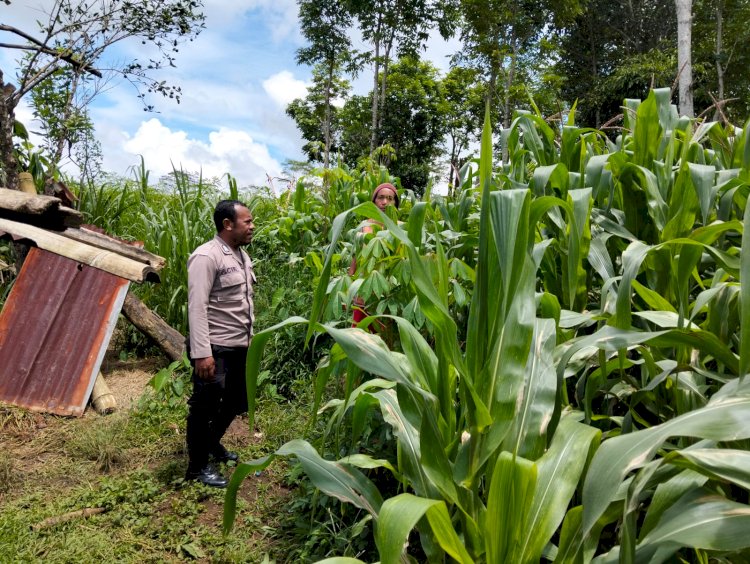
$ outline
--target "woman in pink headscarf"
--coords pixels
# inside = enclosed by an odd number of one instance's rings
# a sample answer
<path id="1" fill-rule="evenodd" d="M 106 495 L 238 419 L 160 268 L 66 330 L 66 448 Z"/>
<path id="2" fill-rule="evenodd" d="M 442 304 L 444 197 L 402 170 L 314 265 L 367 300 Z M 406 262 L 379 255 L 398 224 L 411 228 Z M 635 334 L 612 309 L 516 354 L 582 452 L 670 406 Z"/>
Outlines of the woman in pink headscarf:
<path id="1" fill-rule="evenodd" d="M 398 209 L 400 204 L 400 200 L 396 188 L 393 184 L 387 182 L 379 184 L 372 193 L 371 201 L 384 213 L 388 205 L 393 205 Z M 352 313 L 353 326 L 357 326 L 359 322 L 366 318 L 368 314 L 364 309 L 365 302 L 359 296 L 355 296 L 352 302 L 353 315 Z M 348 272 L 350 276 L 355 275 L 357 266 L 355 257 L 353 258 Z M 372 233 L 372 225 L 366 225 L 361 229 L 365 233 Z M 381 225 L 378 221 L 369 220 L 372 224 Z"/>

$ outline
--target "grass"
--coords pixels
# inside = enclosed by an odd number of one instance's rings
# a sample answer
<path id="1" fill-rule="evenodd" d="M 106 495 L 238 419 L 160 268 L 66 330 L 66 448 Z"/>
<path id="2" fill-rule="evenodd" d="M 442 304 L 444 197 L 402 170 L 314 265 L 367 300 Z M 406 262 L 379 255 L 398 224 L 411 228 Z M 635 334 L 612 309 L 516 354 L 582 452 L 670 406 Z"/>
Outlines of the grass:
<path id="1" fill-rule="evenodd" d="M 104 417 L 91 414 L 76 420 L 28 412 L 8 406 L 0 406 L 0 562 L 68 562 L 91 561 L 114 562 L 180 562 L 192 559 L 216 562 L 262 562 L 266 555 L 282 563 L 291 550 L 278 529 L 290 492 L 284 485 L 286 468 L 277 464 L 243 485 L 238 506 L 239 516 L 233 534 L 226 539 L 220 534 L 224 492 L 183 480 L 186 464 L 184 441 L 184 407 L 172 408 L 160 406 L 149 389 L 133 409 Z M 251 434 L 246 427 L 246 418 L 234 424 L 226 443 L 247 459 L 267 454 L 288 440 L 303 433 L 309 411 L 302 402 L 291 405 L 265 399 L 259 406 L 256 431 Z M 78 518 L 35 531 L 30 528 L 46 519 L 86 508 L 104 508 L 103 513 L 85 518 Z"/>

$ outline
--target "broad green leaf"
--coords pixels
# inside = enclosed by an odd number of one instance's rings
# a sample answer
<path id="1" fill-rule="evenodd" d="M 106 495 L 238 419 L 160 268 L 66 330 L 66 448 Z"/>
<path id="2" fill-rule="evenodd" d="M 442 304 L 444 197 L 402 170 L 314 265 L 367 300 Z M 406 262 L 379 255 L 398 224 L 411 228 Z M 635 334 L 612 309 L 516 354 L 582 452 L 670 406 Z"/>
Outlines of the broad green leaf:
<path id="1" fill-rule="evenodd" d="M 716 449 L 702 448 L 704 449 L 684 449 L 672 452 L 665 457 L 665 461 L 675 465 L 693 470 L 714 479 L 734 483 L 745 489 L 750 490 L 750 452 L 726 448 Z"/>
<path id="2" fill-rule="evenodd" d="M 620 329 L 628 329 L 631 324 L 631 285 L 638 273 L 642 263 L 648 253 L 653 248 L 638 241 L 630 244 L 626 250 L 622 253 L 623 270 L 623 274 L 617 294 L 617 305 L 616 314 L 612 322 L 614 326 Z"/>
<path id="3" fill-rule="evenodd" d="M 740 362 L 739 373 L 742 378 L 750 372 L 750 252 L 747 252 L 750 247 L 750 199 L 749 197 L 744 211 L 742 245 L 745 252 L 741 253 L 740 294 Z M 748 159 L 750 154 L 750 139 L 746 138 L 750 131 L 750 120 L 745 130 L 746 137 L 745 157 L 747 170 Z"/>
<path id="4" fill-rule="evenodd" d="M 554 367 L 553 355 L 556 339 L 556 331 L 554 319 L 536 319 L 531 347 L 529 351 L 525 373 L 525 379 L 518 402 L 520 404 L 509 435 L 505 442 L 507 449 L 516 454 L 533 460 L 542 455 L 547 445 L 547 433 L 554 409 L 556 396 L 557 380 Z"/>
<path id="5" fill-rule="evenodd" d="M 399 466 L 400 471 L 409 478 L 412 486 L 418 495 L 429 497 L 436 497 L 439 493 L 433 484 L 429 482 L 421 465 L 421 452 L 419 431 L 405 416 L 399 404 L 394 390 L 382 390 L 371 395 L 379 400 L 384 420 L 392 427 L 394 434 L 398 440 L 398 444 L 400 449 Z"/>
<path id="6" fill-rule="evenodd" d="M 659 524 L 638 544 L 635 562 L 662 563 L 679 548 L 684 547 L 721 551 L 735 551 L 750 548 L 750 507 L 719 496 L 707 489 L 693 491 L 687 494 L 663 514 Z"/>
<path id="7" fill-rule="evenodd" d="M 423 498 L 405 493 L 389 499 L 383 504 L 379 517 L 376 539 L 382 564 L 396 563 L 401 562 L 401 557 L 405 543 L 409 534 L 419 521 L 426 514 L 433 532 L 439 544 L 452 558 L 463 564 L 473 564 L 473 561 L 453 528 L 444 502 L 437 500 Z"/>
<path id="8" fill-rule="evenodd" d="M 634 145 L 634 158 L 637 165 L 649 167 L 656 157 L 659 143 L 663 130 L 659 120 L 655 91 L 651 91 L 646 100 L 639 104 L 637 109 L 633 135 Z"/>
<path id="9" fill-rule="evenodd" d="M 254 428 L 254 420 L 257 385 L 257 380 L 261 365 L 261 361 L 265 345 L 271 337 L 277 330 L 290 325 L 308 322 L 300 317 L 292 317 L 267 329 L 256 333 L 251 340 L 247 353 L 245 375 L 248 406 L 248 425 L 251 430 Z"/>
<path id="10" fill-rule="evenodd" d="M 503 564 L 509 562 L 518 562 L 517 556 L 520 546 L 519 542 L 523 538 L 525 526 L 537 480 L 537 468 L 534 463 L 520 457 L 516 457 L 507 452 L 502 452 L 496 461 L 491 480 L 487 502 L 487 512 L 484 522 L 485 527 L 484 536 L 488 564 Z"/>
<path id="11" fill-rule="evenodd" d="M 636 280 L 634 279 L 631 283 L 633 288 L 636 292 L 652 310 L 660 310 L 666 312 L 672 312 L 676 313 L 674 306 L 657 292 L 645 286 Z"/>
<path id="12" fill-rule="evenodd" d="M 467 329 L 466 348 L 466 362 L 468 371 L 472 374 L 480 374 L 487 355 L 491 339 L 491 325 L 496 317 L 499 305 L 498 299 L 491 299 L 490 290 L 491 275 L 497 272 L 496 256 L 490 223 L 490 198 L 492 178 L 492 136 L 488 103 L 486 109 L 481 141 L 479 174 L 481 199 L 478 250 L 476 276 Z"/>
<path id="13" fill-rule="evenodd" d="M 302 465 L 305 472 L 315 486 L 327 494 L 340 500 L 351 503 L 356 506 L 367 511 L 375 517 L 378 513 L 383 502 L 381 495 L 373 483 L 363 474 L 354 468 L 337 462 L 333 462 L 323 459 L 311 445 L 305 441 L 297 439 L 287 443 L 276 451 L 276 456 L 295 456 Z"/>
<path id="14" fill-rule="evenodd" d="M 703 225 L 707 224 L 712 204 L 715 200 L 718 189 L 716 182 L 716 168 L 712 166 L 693 163 L 688 163 L 692 179 L 692 183 L 696 192 L 700 207 Z"/>
<path id="15" fill-rule="evenodd" d="M 691 470 L 684 470 L 675 476 L 662 483 L 658 484 L 649 505 L 640 533 L 641 538 L 650 532 L 659 521 L 664 512 L 674 505 L 687 492 L 703 486 L 709 478 Z"/>
<path id="16" fill-rule="evenodd" d="M 565 516 L 568 506 L 577 486 L 588 458 L 589 451 L 601 432 L 596 429 L 576 421 L 569 415 L 562 419 L 556 431 L 549 450 L 537 462 L 537 480 L 523 535 L 518 550 L 519 562 L 539 562 L 543 549 L 551 539 Z"/>
<path id="17" fill-rule="evenodd" d="M 389 461 L 384 459 L 375 459 L 367 455 L 361 454 L 353 454 L 339 459 L 338 463 L 350 465 L 362 469 L 369 469 L 384 468 L 388 469 L 396 475 L 397 471 Z"/>
<path id="18" fill-rule="evenodd" d="M 592 201 L 590 188 L 571 190 L 568 194 L 568 202 L 574 212 L 568 217 L 567 240 L 568 252 L 567 269 L 564 270 L 564 274 L 567 278 L 567 292 L 568 304 L 572 310 L 576 304 L 585 304 L 586 298 L 586 272 L 583 265 L 583 260 L 589 253 L 589 247 L 591 239 L 590 225 L 589 220 Z"/>
<path id="19" fill-rule="evenodd" d="M 652 458 L 662 443 L 673 436 L 684 436 L 718 440 L 736 440 L 750 437 L 750 428 L 745 424 L 750 416 L 750 396 L 733 397 L 713 398 L 706 407 L 695 410 L 653 427 L 610 439 L 603 443 L 592 460 L 583 489 L 583 501 L 584 513 L 583 522 L 584 532 L 588 532 L 599 517 L 606 509 L 615 494 L 613 483 L 620 483 L 628 472 L 645 464 Z"/>
<path id="20" fill-rule="evenodd" d="M 562 162 L 557 164 L 537 167 L 534 171 L 531 184 L 532 189 L 535 195 L 539 196 L 548 195 L 555 195 L 561 198 L 565 198 L 568 191 L 568 170 Z M 546 189 L 547 185 L 552 189 L 549 193 Z"/>
<path id="21" fill-rule="evenodd" d="M 429 205 L 425 202 L 417 202 L 410 212 L 408 222 L 408 235 L 410 240 L 414 245 L 416 247 L 421 247 L 422 244 L 425 215 Z"/>

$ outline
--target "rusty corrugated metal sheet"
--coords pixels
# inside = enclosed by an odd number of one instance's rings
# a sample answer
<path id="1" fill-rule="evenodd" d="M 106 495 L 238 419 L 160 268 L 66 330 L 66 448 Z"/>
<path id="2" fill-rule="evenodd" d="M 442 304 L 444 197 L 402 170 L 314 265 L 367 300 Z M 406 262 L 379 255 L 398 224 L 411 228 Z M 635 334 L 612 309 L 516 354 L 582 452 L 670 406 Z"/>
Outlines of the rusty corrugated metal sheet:
<path id="1" fill-rule="evenodd" d="M 66 258 L 32 247 L 0 315 L 0 401 L 39 411 L 45 411 L 63 415 L 82 415 L 111 336 L 129 285 L 124 279 Z"/>

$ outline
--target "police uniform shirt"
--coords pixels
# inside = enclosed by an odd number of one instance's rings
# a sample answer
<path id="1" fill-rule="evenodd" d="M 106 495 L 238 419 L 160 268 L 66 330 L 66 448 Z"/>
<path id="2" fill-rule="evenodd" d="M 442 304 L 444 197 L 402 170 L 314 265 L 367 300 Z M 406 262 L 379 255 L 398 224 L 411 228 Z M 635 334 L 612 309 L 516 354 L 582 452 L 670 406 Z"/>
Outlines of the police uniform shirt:
<path id="1" fill-rule="evenodd" d="M 232 347 L 248 346 L 254 322 L 253 300 L 255 276 L 250 258 L 244 250 L 233 251 L 217 234 L 214 239 L 198 247 L 188 259 L 188 317 L 190 337 L 191 358 L 204 358 L 212 356 L 210 344 Z"/>

